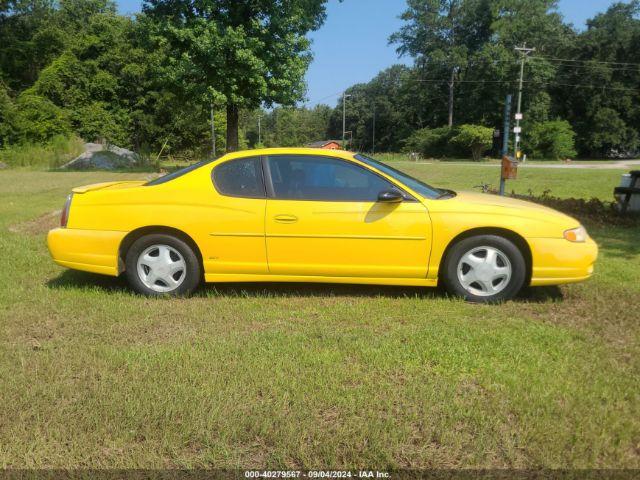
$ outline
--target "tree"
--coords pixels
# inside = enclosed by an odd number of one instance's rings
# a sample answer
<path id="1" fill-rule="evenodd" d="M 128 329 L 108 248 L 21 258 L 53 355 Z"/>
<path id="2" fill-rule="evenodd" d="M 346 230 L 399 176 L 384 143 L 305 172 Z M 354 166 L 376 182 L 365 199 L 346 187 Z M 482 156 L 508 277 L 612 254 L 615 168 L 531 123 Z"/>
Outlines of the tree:
<path id="1" fill-rule="evenodd" d="M 186 0 L 145 0 L 143 10 L 149 19 L 150 37 L 156 45 L 167 47 L 168 55 L 163 73 L 176 85 L 181 87 L 207 105 L 212 101 L 226 105 L 227 117 L 227 151 L 236 150 L 238 145 L 239 109 L 254 109 L 264 105 L 270 107 L 275 103 L 290 105 L 303 98 L 305 90 L 303 78 L 311 58 L 307 33 L 320 27 L 324 21 L 326 0 L 205 0 L 198 2 Z"/>
<path id="2" fill-rule="evenodd" d="M 493 129 L 479 125 L 464 124 L 457 129 L 457 133 L 451 139 L 451 143 L 465 149 L 471 152 L 473 160 L 477 161 L 481 159 L 482 154 L 492 146 L 493 133 Z"/>
<path id="3" fill-rule="evenodd" d="M 412 105 L 416 103 L 415 97 L 417 93 L 408 82 L 411 72 L 408 67 L 401 65 L 395 65 L 382 71 L 368 83 L 355 85 L 347 89 L 346 93 L 351 96 L 347 99 L 346 118 L 347 130 L 352 132 L 353 144 L 352 148 L 368 151 L 374 150 L 374 122 L 375 124 L 375 151 L 401 150 L 403 139 L 412 133 L 413 120 L 408 119 L 415 109 Z M 333 111 L 329 120 L 329 138 L 341 138 L 342 132 L 342 97 Z"/>
<path id="4" fill-rule="evenodd" d="M 16 129 L 19 133 L 20 139 L 25 142 L 44 143 L 50 140 L 57 135 L 70 135 L 71 129 L 68 113 L 54 104 L 49 100 L 29 92 L 24 92 L 17 98 L 16 105 L 17 114 L 15 120 Z"/>
<path id="5" fill-rule="evenodd" d="M 614 3 L 606 12 L 598 14 L 587 22 L 587 29 L 579 35 L 569 55 L 572 61 L 562 63 L 558 76 L 564 84 L 553 89 L 553 95 L 557 102 L 559 115 L 569 121 L 576 129 L 578 150 L 582 155 L 599 156 L 637 155 L 638 141 L 640 130 L 640 27 L 640 2 Z"/>
<path id="6" fill-rule="evenodd" d="M 575 143 L 575 134 L 570 124 L 565 120 L 555 120 L 545 122 L 533 123 L 529 129 L 525 138 L 524 147 L 530 154 L 534 158 L 564 159 L 576 156 Z"/>
<path id="7" fill-rule="evenodd" d="M 17 138 L 17 134 L 15 126 L 16 108 L 12 100 L 8 94 L 6 87 L 5 87 L 0 80 L 0 148 L 14 142 Z"/>
<path id="8" fill-rule="evenodd" d="M 331 108 L 326 105 L 318 105 L 312 108 L 288 108 L 278 107 L 268 112 L 257 110 L 247 115 L 241 123 L 242 129 L 245 133 L 249 147 L 258 147 L 258 116 L 261 116 L 261 145 L 267 147 L 300 147 L 314 141 L 326 139 L 328 120 L 332 112 Z"/>
<path id="9" fill-rule="evenodd" d="M 637 130 L 629 127 L 621 117 L 616 110 L 606 107 L 598 108 L 591 118 L 590 133 L 592 134 L 585 140 L 584 144 L 592 154 L 600 156 L 609 156 L 614 155 L 629 156 L 629 149 L 632 153 L 638 146 L 638 135 Z"/>
<path id="10" fill-rule="evenodd" d="M 390 37 L 390 42 L 400 44 L 397 50 L 400 55 L 408 54 L 416 58 L 416 65 L 424 71 L 449 71 L 448 92 L 448 124 L 451 128 L 453 123 L 454 95 L 454 88 L 456 76 L 466 63 L 467 51 L 461 26 L 462 13 L 461 8 L 464 2 L 460 0 L 407 0 L 408 7 L 401 17 L 407 24 Z"/>
<path id="11" fill-rule="evenodd" d="M 0 77 L 8 87 L 15 91 L 19 91 L 33 84 L 42 68 L 64 49 L 65 41 L 65 34 L 56 20 L 54 5 L 51 0 L 12 0 L 6 1 L 0 10 Z"/>
<path id="12" fill-rule="evenodd" d="M 434 128 L 436 129 L 426 128 L 414 131 L 410 137 L 405 142 L 404 150 L 407 152 L 417 152 L 426 157 L 441 157 L 448 156 L 451 152 L 451 146 L 450 141 L 454 133 L 454 129 L 447 127 Z"/>
<path id="13" fill-rule="evenodd" d="M 571 45 L 574 34 L 570 27 L 564 25 L 558 12 L 556 0 L 408 0 L 408 10 L 401 16 L 406 22 L 398 32 L 390 37 L 390 41 L 399 45 L 398 54 L 411 56 L 416 60 L 413 75 L 414 102 L 409 107 L 415 128 L 439 127 L 445 123 L 451 126 L 454 122 L 454 110 L 456 123 L 480 123 L 497 127 L 501 124 L 502 104 L 507 93 L 513 93 L 515 80 L 518 72 L 517 57 L 514 47 L 526 43 L 551 56 L 558 56 Z M 554 78 L 556 67 L 549 62 L 541 59 L 527 64 L 527 94 L 535 95 L 545 89 L 545 85 Z M 526 112 L 527 100 L 525 95 L 524 104 Z"/>

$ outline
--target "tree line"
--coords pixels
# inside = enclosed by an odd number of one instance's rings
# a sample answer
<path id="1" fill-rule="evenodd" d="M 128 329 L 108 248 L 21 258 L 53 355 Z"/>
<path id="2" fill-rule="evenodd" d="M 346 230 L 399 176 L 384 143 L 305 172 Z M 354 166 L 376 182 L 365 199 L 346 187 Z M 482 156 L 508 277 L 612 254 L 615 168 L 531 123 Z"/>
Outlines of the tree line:
<path id="1" fill-rule="evenodd" d="M 323 104 L 305 108 L 304 75 L 313 55 L 307 34 L 323 25 L 326 0 L 145 0 L 142 13 L 133 17 L 120 16 L 111 0 L 0 0 L 0 145 L 47 142 L 57 136 L 75 134 L 86 140 L 102 139 L 142 151 L 162 151 L 198 157 L 211 150 L 210 113 L 214 111 L 217 151 L 260 146 L 299 146 L 317 140 L 342 138 L 342 96 L 334 108 Z M 412 65 L 392 65 L 367 83 L 347 88 L 346 122 L 352 149 L 371 151 L 413 151 L 432 156 L 480 155 L 491 148 L 494 130 L 501 128 L 505 96 L 516 93 L 521 59 L 517 46 L 535 47 L 524 66 L 522 139 L 524 152 L 534 157 L 619 157 L 636 155 L 640 144 L 640 6 L 638 0 L 614 5 L 590 19 L 583 31 L 570 26 L 558 12 L 556 0 L 408 0 L 401 27 L 389 40 Z"/>

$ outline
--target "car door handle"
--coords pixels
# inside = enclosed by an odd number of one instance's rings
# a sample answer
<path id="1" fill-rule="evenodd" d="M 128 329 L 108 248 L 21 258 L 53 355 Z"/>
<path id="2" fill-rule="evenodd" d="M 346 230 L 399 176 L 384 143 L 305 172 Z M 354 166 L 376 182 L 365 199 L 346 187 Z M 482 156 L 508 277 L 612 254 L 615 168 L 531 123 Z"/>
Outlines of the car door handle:
<path id="1" fill-rule="evenodd" d="M 288 224 L 296 223 L 299 219 L 294 215 L 283 214 L 279 214 L 274 216 L 274 220 L 279 223 L 283 223 Z"/>

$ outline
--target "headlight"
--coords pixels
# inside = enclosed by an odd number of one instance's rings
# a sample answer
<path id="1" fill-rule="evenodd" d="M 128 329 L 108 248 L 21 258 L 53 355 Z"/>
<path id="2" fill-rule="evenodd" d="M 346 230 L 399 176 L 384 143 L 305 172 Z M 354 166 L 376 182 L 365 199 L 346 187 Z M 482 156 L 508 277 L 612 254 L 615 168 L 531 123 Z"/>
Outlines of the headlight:
<path id="1" fill-rule="evenodd" d="M 588 236 L 586 230 L 583 226 L 578 227 L 564 231 L 563 235 L 565 239 L 571 242 L 585 242 Z"/>

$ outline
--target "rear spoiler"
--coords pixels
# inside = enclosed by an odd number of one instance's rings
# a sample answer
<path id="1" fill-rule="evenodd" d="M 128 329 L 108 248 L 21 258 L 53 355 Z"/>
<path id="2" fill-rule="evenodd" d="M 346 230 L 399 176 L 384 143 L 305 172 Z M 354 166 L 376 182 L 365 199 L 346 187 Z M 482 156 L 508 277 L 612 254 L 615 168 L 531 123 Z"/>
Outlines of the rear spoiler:
<path id="1" fill-rule="evenodd" d="M 114 187 L 118 185 L 123 186 L 127 185 L 132 187 L 137 186 L 143 185 L 146 181 L 113 181 L 111 182 L 105 182 L 87 185 L 73 188 L 72 191 L 80 194 L 112 187 Z"/>

